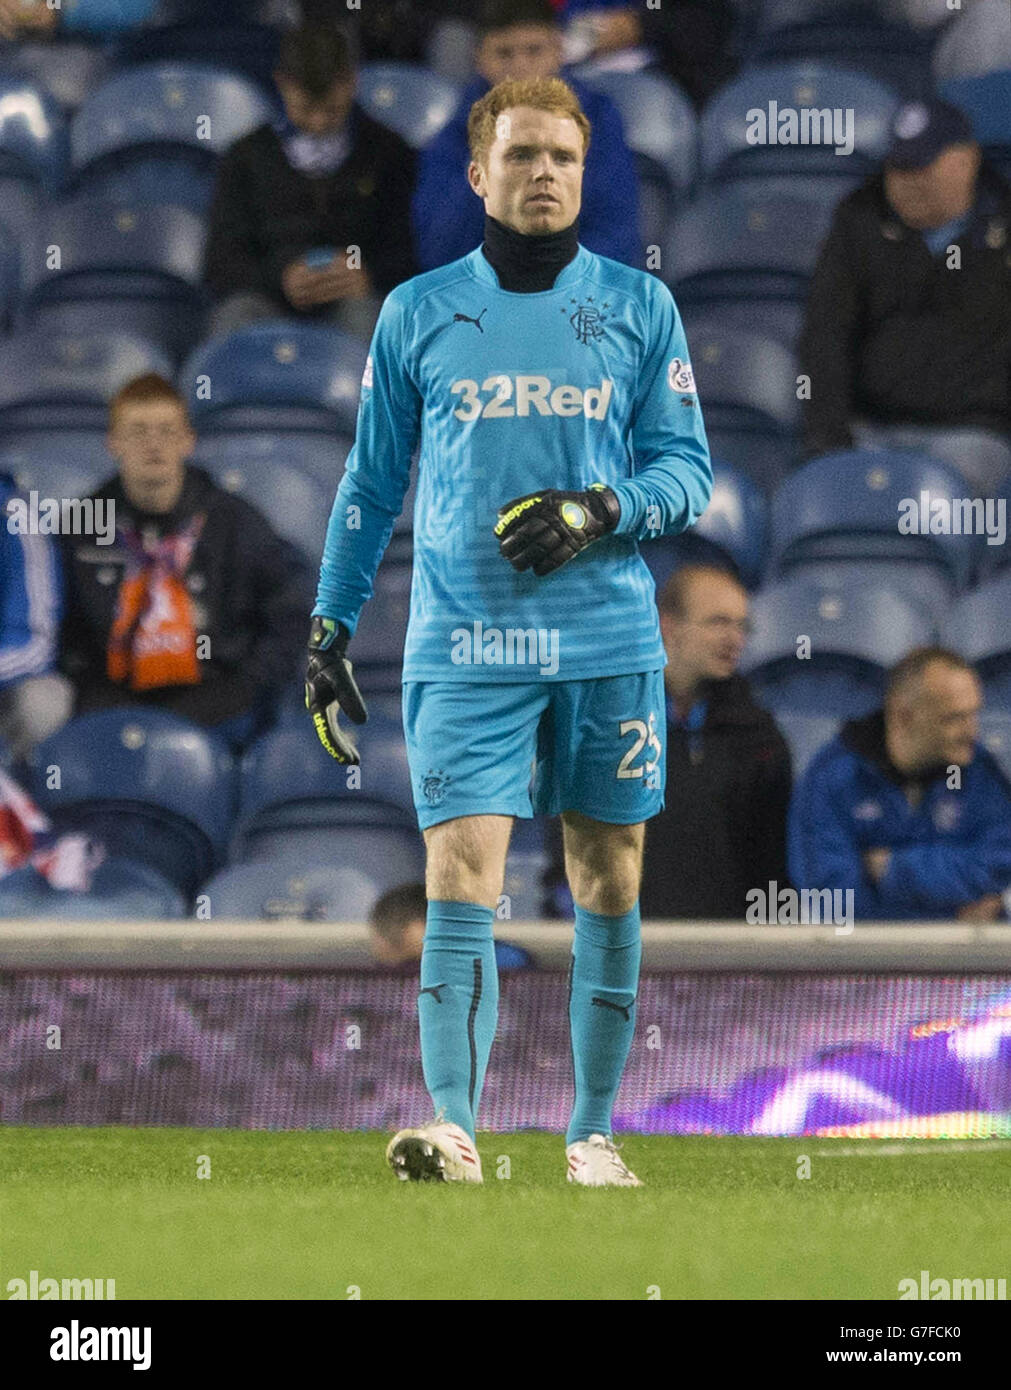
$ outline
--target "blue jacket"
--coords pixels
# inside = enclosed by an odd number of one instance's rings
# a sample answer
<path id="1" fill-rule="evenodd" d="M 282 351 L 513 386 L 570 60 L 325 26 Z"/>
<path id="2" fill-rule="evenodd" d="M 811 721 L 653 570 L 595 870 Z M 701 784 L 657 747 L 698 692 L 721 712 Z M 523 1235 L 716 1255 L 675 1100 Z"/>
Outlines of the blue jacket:
<path id="1" fill-rule="evenodd" d="M 466 172 L 470 158 L 466 124 L 472 104 L 490 89 L 485 79 L 478 77 L 466 88 L 452 118 L 423 152 L 412 207 L 417 253 L 423 270 L 433 269 L 472 252 L 483 241 L 484 205 L 467 184 Z M 620 113 L 608 97 L 570 78 L 566 79 L 579 98 L 592 129 L 583 182 L 582 207 L 579 222 L 579 240 L 589 251 L 632 265 L 640 265 L 642 254 L 638 226 L 638 184 L 633 155 L 625 143 Z"/>
<path id="2" fill-rule="evenodd" d="M 988 894 L 1004 892 L 1011 884 L 1011 785 L 987 750 L 978 744 L 973 761 L 961 770 L 961 789 L 950 791 L 943 771 L 924 781 L 921 803 L 913 810 L 885 750 L 883 713 L 847 723 L 839 735 L 812 760 L 792 800 L 788 828 L 788 861 L 791 881 L 797 889 L 854 889 L 854 914 L 857 919 L 954 918 L 959 908 Z M 892 850 L 886 874 L 874 885 L 864 870 L 862 855 L 875 847 Z"/>
<path id="3" fill-rule="evenodd" d="M 11 476 L 0 473 L 0 690 L 26 677 L 43 674 L 55 668 L 59 625 L 62 613 L 62 583 L 58 550 L 51 537 L 10 531 L 7 502 L 16 492 Z"/>

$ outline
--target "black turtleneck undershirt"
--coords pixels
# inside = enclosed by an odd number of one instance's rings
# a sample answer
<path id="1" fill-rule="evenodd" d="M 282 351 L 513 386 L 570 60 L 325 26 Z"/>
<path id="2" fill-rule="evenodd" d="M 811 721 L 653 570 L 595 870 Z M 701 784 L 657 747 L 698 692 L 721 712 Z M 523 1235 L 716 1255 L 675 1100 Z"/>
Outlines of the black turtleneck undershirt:
<path id="1" fill-rule="evenodd" d="M 574 259 L 578 252 L 578 218 L 568 227 L 557 232 L 544 235 L 529 235 L 518 232 L 486 214 L 482 252 L 496 272 L 501 289 L 512 292 L 532 293 L 550 290 L 561 270 Z"/>

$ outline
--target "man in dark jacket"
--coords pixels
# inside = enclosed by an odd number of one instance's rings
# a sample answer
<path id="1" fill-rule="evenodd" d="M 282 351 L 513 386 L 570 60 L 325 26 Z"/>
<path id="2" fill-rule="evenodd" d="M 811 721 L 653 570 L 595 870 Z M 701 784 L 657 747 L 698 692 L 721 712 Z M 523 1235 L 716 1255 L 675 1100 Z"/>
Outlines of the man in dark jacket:
<path id="1" fill-rule="evenodd" d="M 468 254 L 482 243 L 485 208 L 470 188 L 466 174 L 470 159 L 467 126 L 471 106 L 496 84 L 507 79 L 532 79 L 561 74 L 561 30 L 549 0 L 487 0 L 481 15 L 481 40 L 477 58 L 478 74 L 463 92 L 455 114 L 423 152 L 413 207 L 414 231 L 421 268 L 430 270 Z M 593 132 L 586 159 L 579 224 L 579 241 L 593 252 L 636 266 L 642 261 L 638 229 L 638 185 L 633 156 L 626 145 L 619 113 L 608 97 L 565 75 L 580 101 Z"/>
<path id="2" fill-rule="evenodd" d="M 748 891 L 775 881 L 786 887 L 786 818 L 791 785 L 790 752 L 771 715 L 754 702 L 745 679 L 736 674 L 748 631 L 748 594 L 730 572 L 710 566 L 692 565 L 676 570 L 659 597 L 660 624 L 668 663 L 664 672 L 667 701 L 667 787 L 665 808 L 648 824 L 640 898 L 643 918 L 745 919 Z M 561 837 L 553 822 L 547 886 L 554 910 L 567 911 L 561 868 Z"/>
<path id="3" fill-rule="evenodd" d="M 183 401 L 169 382 L 151 373 L 123 387 L 111 405 L 109 445 L 120 471 L 93 494 L 115 505 L 115 544 L 98 544 L 89 537 L 66 538 L 68 602 L 62 640 L 63 666 L 77 690 L 77 713 L 135 703 L 157 707 L 211 728 L 236 747 L 249 740 L 268 717 L 279 690 L 293 679 L 301 649 L 301 618 L 312 591 L 308 567 L 253 506 L 219 488 L 205 471 L 186 462 L 196 444 Z"/>
<path id="4" fill-rule="evenodd" d="M 857 919 L 962 918 L 975 921 L 999 921 L 1003 912 L 1001 896 L 1011 885 L 1011 787 L 991 754 L 977 742 L 981 687 L 973 668 L 959 656 L 943 648 L 920 648 L 906 656 L 891 672 L 883 710 L 846 724 L 838 737 L 813 759 L 799 785 L 789 813 L 789 863 L 792 881 L 799 890 L 854 890 L 853 912 Z"/>
<path id="5" fill-rule="evenodd" d="M 370 337 L 383 298 L 397 284 L 417 272 L 410 237 L 410 200 L 415 170 L 414 154 L 400 136 L 371 119 L 354 100 L 355 70 L 346 36 L 335 25 L 306 25 L 283 36 L 276 80 L 286 114 L 252 131 L 228 150 L 219 167 L 205 256 L 205 280 L 218 302 L 211 324 L 212 333 L 225 333 L 259 318 L 289 316 L 332 322 L 362 337 Z"/>
<path id="6" fill-rule="evenodd" d="M 1011 425 L 1011 186 L 984 163 L 966 117 L 954 107 L 932 100 L 900 107 L 884 169 L 839 203 L 812 280 L 799 351 L 801 372 L 810 378 L 810 397 L 803 405 L 804 446 L 808 456 L 853 447 L 860 416 L 872 424 L 964 427 L 1005 434 Z M 997 478 L 975 479 L 984 489 L 996 484 Z"/>

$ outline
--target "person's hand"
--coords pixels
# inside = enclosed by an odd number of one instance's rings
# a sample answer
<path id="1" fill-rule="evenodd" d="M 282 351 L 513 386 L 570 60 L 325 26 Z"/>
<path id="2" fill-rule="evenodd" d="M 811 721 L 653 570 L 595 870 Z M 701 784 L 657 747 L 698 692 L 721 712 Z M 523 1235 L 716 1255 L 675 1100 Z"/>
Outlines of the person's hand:
<path id="1" fill-rule="evenodd" d="M 303 260 L 299 259 L 288 264 L 282 272 L 281 283 L 284 296 L 294 308 L 300 311 L 313 307 L 315 287 L 318 280 L 319 272 L 308 267 Z"/>
<path id="2" fill-rule="evenodd" d="M 305 704 L 320 742 L 328 754 L 340 763 L 358 765 L 360 760 L 357 748 L 338 723 L 342 711 L 353 723 L 362 724 L 367 721 L 367 709 L 354 677 L 351 664 L 345 654 L 348 637 L 347 628 L 333 619 L 316 616 L 312 618 L 305 683 Z"/>
<path id="3" fill-rule="evenodd" d="M 316 270 L 317 281 L 312 291 L 314 296 L 313 304 L 325 304 L 343 300 L 354 300 L 366 298 L 372 289 L 370 278 L 364 266 L 357 268 L 349 268 L 344 258 L 339 254 L 330 265 Z"/>
<path id="4" fill-rule="evenodd" d="M 59 21 L 59 11 L 48 7 L 43 0 L 0 0 L 0 37 L 11 39 L 27 34 L 49 33 L 55 30 Z"/>
<path id="5" fill-rule="evenodd" d="M 879 848 L 864 852 L 863 861 L 865 869 L 872 882 L 876 884 L 886 875 L 891 859 L 891 850 L 886 848 Z"/>
<path id="6" fill-rule="evenodd" d="M 593 11 L 595 42 L 591 55 L 595 57 L 627 48 L 638 46 L 642 41 L 642 30 L 639 16 L 633 8 Z"/>
<path id="7" fill-rule="evenodd" d="M 1003 908 L 1003 900 L 1001 894 L 993 893 L 984 896 L 976 901 L 965 904 L 957 911 L 957 918 L 961 921 L 985 923 L 996 922 L 1002 920 Z"/>

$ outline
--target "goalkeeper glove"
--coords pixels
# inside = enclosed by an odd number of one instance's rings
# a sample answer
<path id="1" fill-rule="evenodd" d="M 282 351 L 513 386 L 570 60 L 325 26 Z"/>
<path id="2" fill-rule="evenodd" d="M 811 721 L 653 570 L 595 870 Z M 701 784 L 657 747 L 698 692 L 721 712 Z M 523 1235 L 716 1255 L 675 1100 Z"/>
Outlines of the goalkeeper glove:
<path id="1" fill-rule="evenodd" d="M 358 751 L 338 724 L 338 714 L 343 710 L 355 724 L 366 723 L 367 712 L 363 699 L 352 674 L 352 666 L 344 654 L 349 635 L 346 628 L 332 619 L 315 616 L 312 620 L 308 646 L 309 654 L 305 680 L 305 702 L 320 741 L 328 753 L 340 763 L 358 765 L 360 761 Z"/>
<path id="2" fill-rule="evenodd" d="M 614 492 L 604 484 L 596 483 L 583 492 L 568 492 L 549 489 L 514 499 L 499 510 L 495 533 L 499 540 L 501 553 L 519 572 L 531 568 L 539 578 L 556 570 L 590 544 L 614 529 L 620 518 L 620 504 Z"/>

